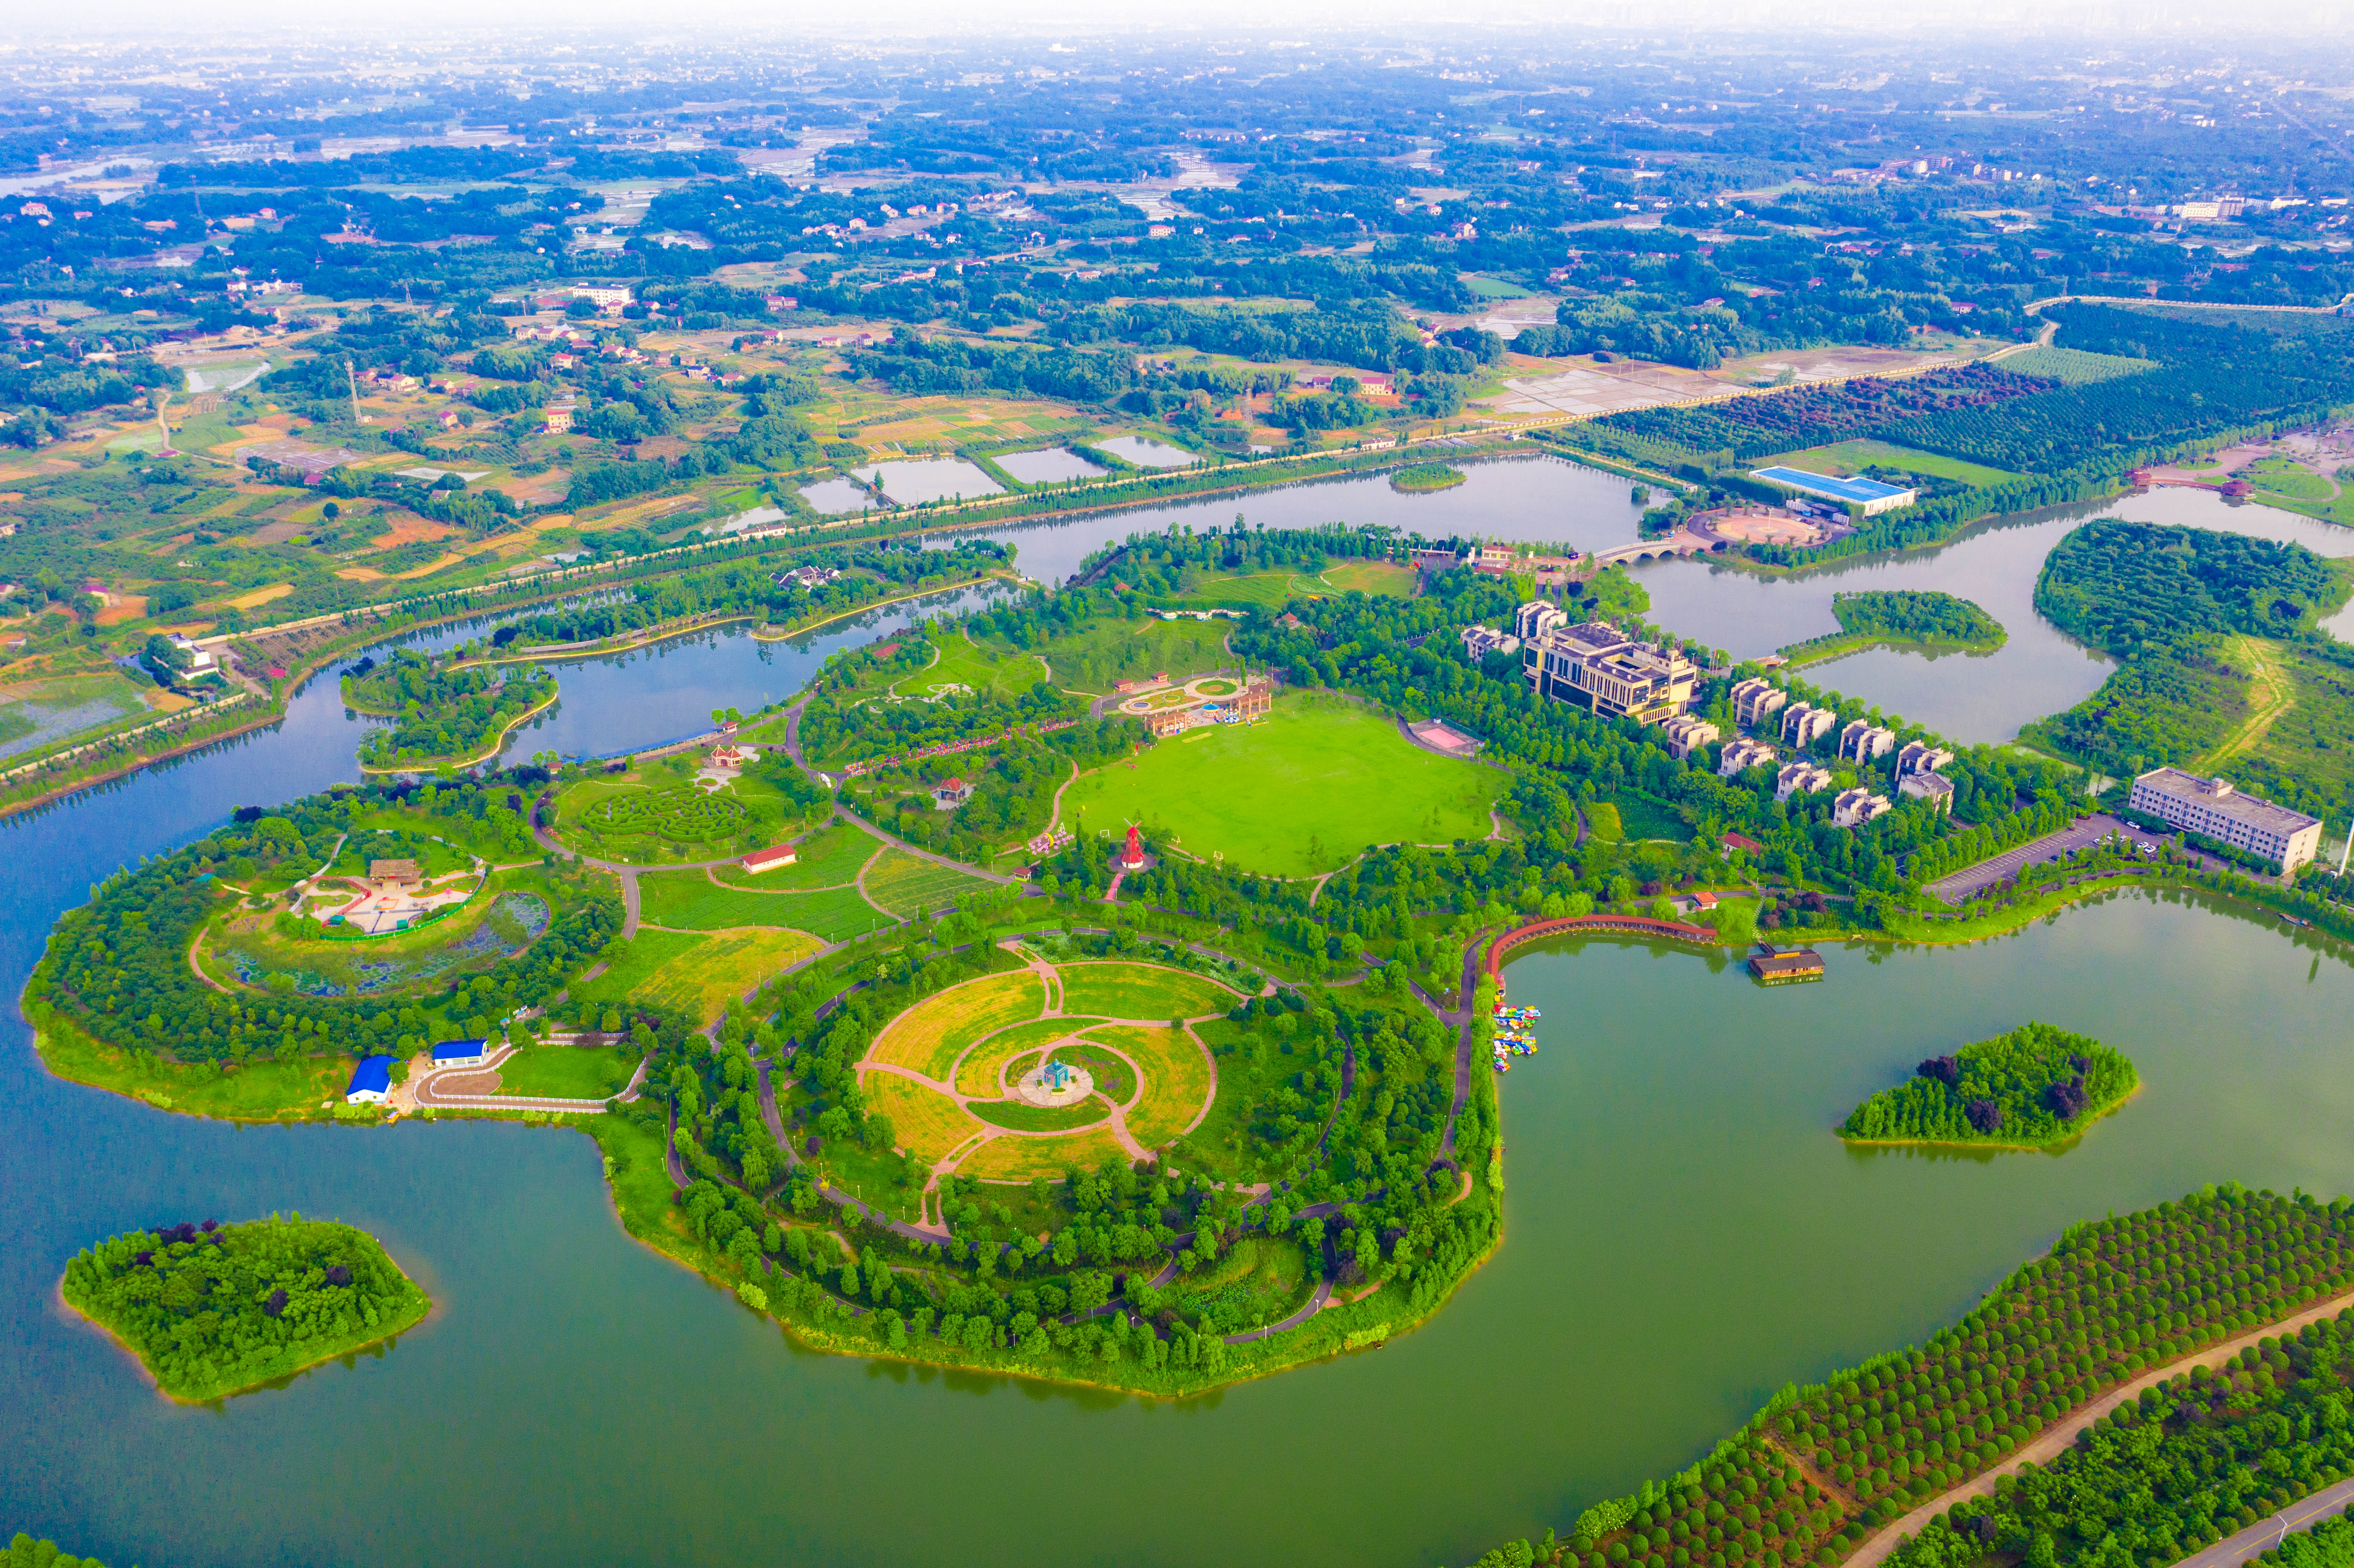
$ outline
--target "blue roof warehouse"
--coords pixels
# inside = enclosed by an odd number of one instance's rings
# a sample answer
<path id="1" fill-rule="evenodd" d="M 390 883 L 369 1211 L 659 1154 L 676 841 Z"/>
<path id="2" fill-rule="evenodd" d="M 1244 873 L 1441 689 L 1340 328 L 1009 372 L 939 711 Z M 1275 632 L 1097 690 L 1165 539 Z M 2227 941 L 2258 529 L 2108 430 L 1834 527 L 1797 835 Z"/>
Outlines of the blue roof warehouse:
<path id="1" fill-rule="evenodd" d="M 1860 508 L 1866 516 L 1914 503 L 1918 498 L 1917 489 L 1895 487 L 1868 480 L 1824 475 L 1787 467 L 1775 466 L 1753 471 L 1750 477 L 1773 485 Z"/>

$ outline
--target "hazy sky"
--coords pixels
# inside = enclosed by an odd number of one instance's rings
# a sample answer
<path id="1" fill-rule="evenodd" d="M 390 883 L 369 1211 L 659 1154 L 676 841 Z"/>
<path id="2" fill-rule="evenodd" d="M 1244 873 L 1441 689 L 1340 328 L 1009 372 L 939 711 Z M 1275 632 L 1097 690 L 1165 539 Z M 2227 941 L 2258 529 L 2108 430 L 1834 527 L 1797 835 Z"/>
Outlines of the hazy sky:
<path id="1" fill-rule="evenodd" d="M 499 26 L 674 31 L 680 27 L 737 27 L 771 35 L 910 40 L 916 37 L 1160 29 L 1270 37 L 1292 30 L 1311 37 L 1397 27 L 1443 37 L 1450 26 L 1659 28 L 1671 42 L 1677 33 L 1831 28 L 1882 34 L 2162 36 L 2213 38 L 2221 47 L 2253 33 L 2340 39 L 2354 37 L 2354 2 L 2331 0 L 1974 0 L 1969 4 L 1902 5 L 1882 0 L 1127 0 L 1109 7 L 1098 0 L 896 0 L 854 7 L 832 0 L 673 0 L 652 8 L 640 0 L 505 0 L 493 9 Z M 227 10 L 151 0 L 83 0 L 71 6 L 42 7 L 14 0 L 7 33 L 96 43 L 115 33 L 212 38 L 244 34 L 388 33 L 414 27 L 479 27 L 488 9 L 477 0 L 388 0 L 366 7 L 322 7 L 313 0 L 243 0 Z"/>

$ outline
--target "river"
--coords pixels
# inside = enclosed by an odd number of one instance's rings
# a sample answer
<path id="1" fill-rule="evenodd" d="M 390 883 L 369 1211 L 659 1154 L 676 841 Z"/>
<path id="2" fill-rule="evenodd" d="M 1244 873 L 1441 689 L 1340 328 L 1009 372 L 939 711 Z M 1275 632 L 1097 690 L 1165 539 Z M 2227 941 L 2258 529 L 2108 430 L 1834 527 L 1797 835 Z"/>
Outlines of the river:
<path id="1" fill-rule="evenodd" d="M 20 1032 L 0 1059 L 0 1186 L 16 1218 L 0 1265 L 0 1480 L 6 1520 L 115 1562 L 192 1565 L 461 1563 L 1145 1564 L 1460 1563 L 1700 1455 L 1776 1386 L 1925 1336 L 2075 1218 L 2140 1205 L 2223 1178 L 2333 1194 L 2349 1187 L 2354 1080 L 2342 1063 L 2354 972 L 2270 924 L 2133 895 L 1954 951 L 1833 952 L 1826 984 L 1763 991 L 1726 964 L 1612 940 L 1523 950 L 1509 971 L 1512 1000 L 1543 1008 L 1542 1049 L 1501 1084 L 1509 1155 L 1506 1245 L 1429 1327 L 1385 1348 L 1175 1406 L 807 1353 L 694 1277 L 628 1240 L 609 1208 L 593 1145 L 573 1131 L 482 1124 L 245 1128 L 175 1116 L 48 1078 Z M 173 1407 L 54 1297 L 65 1259 L 93 1239 L 137 1225 L 292 1209 L 371 1229 L 437 1298 L 436 1316 L 389 1350 L 210 1410 Z M 233 810 L 351 779 L 359 729 L 323 679 L 297 695 L 284 723 L 0 826 L 0 977 L 15 993 L 54 918 L 119 863 L 197 837 Z M 1829 1131 L 1854 1103 L 1929 1055 L 2032 1018 L 2096 1034 L 2137 1058 L 2146 1090 L 2068 1153 L 1961 1158 L 1847 1153 Z M 563 666 L 564 703 L 509 753 L 652 744 L 793 690 L 832 649 L 871 641 L 927 610 L 911 605 L 789 645 L 723 631 L 622 658 Z M 1348 513 L 1324 486 L 1246 499 L 1252 520 Z M 1454 491 L 1467 521 L 1551 464 L 1522 463 Z"/>

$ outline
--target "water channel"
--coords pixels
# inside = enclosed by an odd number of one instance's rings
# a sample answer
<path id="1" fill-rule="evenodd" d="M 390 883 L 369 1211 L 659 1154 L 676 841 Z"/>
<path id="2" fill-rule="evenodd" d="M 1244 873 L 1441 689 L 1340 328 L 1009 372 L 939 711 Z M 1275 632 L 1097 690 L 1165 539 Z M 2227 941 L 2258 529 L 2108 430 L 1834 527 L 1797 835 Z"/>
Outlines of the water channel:
<path id="1" fill-rule="evenodd" d="M 1766 993 L 1721 962 L 1614 941 L 1524 951 L 1509 974 L 1513 1000 L 1543 1008 L 1542 1050 L 1501 1084 L 1510 1156 L 1507 1244 L 1429 1328 L 1375 1351 L 1175 1406 L 812 1354 L 620 1232 L 589 1142 L 574 1132 L 476 1124 L 243 1128 L 170 1115 L 47 1077 L 19 1031 L 0 1054 L 0 1191 L 13 1222 L 0 1265 L 0 1491 L 8 1520 L 114 1561 L 185 1565 L 460 1563 L 1148 1564 L 1460 1563 L 1702 1454 L 1776 1386 L 1928 1334 L 2075 1218 L 2141 1205 L 2223 1178 L 2333 1194 L 2354 1185 L 2342 1021 L 2354 1007 L 2354 969 L 2274 925 L 2137 895 L 1954 951 L 1834 952 L 1828 983 Z M 54 1298 L 64 1260 L 92 1239 L 136 1225 L 292 1209 L 371 1229 L 437 1298 L 437 1315 L 389 1350 L 213 1409 L 172 1407 Z M 202 834 L 235 809 L 352 779 L 359 725 L 318 680 L 277 726 L 0 825 L 0 983 L 15 993 L 54 918 L 118 863 Z M 1854 1103 L 1929 1054 L 2033 1018 L 2096 1034 L 2137 1058 L 2146 1090 L 2069 1152 L 1974 1159 L 1847 1154 L 1829 1131 Z M 737 630 L 560 669 L 564 703 L 510 754 L 652 744 L 796 689 L 832 649 L 872 641 L 925 611 L 906 606 L 793 644 L 759 644 Z M 1413 513 L 1424 532 L 1627 537 L 1624 482 L 1531 461 L 1485 466 L 1442 497 L 1343 496 L 1314 485 L 1223 503 L 1262 522 Z M 1114 535 L 1099 519 L 1014 535 L 1034 577 Z M 1652 588 L 1671 625 L 1670 594 L 1718 582 L 1708 566 L 1660 568 Z M 1546 470 L 1581 488 L 1547 499 Z"/>

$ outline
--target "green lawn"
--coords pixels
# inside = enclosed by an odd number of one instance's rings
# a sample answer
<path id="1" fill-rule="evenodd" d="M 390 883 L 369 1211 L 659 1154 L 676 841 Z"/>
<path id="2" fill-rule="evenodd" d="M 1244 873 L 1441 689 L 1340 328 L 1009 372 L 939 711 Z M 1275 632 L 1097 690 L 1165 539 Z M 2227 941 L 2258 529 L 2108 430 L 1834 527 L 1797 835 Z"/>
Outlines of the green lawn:
<path id="1" fill-rule="evenodd" d="M 816 891 L 746 891 L 715 885 L 699 871 L 646 873 L 640 878 L 642 919 L 649 925 L 691 931 L 710 931 L 742 927 L 769 927 L 808 932 L 832 943 L 889 922 L 854 886 Z"/>
<path id="2" fill-rule="evenodd" d="M 1067 1012 L 1155 1022 L 1223 1013 L 1238 1004 L 1241 998 L 1202 977 L 1147 964 L 1113 961 L 1087 961 L 1058 966 L 1064 987 L 1064 1003 Z"/>
<path id="3" fill-rule="evenodd" d="M 1923 476 L 1948 478 L 1978 485 L 1992 484 L 2018 476 L 2007 471 L 1875 440 L 1857 439 L 1760 460 L 1753 467 L 1783 464 L 1814 471 L 1847 475 L 1871 465 L 1892 467 Z"/>
<path id="4" fill-rule="evenodd" d="M 794 863 L 753 875 L 736 865 L 714 867 L 717 878 L 728 885 L 768 892 L 837 887 L 854 884 L 861 867 L 885 847 L 878 840 L 851 824 L 836 822 L 806 835 L 797 845 L 798 858 Z"/>
<path id="5" fill-rule="evenodd" d="M 1664 803 L 1648 797 L 1629 792 L 1617 797 L 1616 801 L 1626 838 L 1633 840 L 1654 839 L 1689 842 L 1693 836 L 1691 828 Z"/>
<path id="6" fill-rule="evenodd" d="M 1104 616 L 1070 636 L 1056 638 L 1040 651 L 1052 669 L 1055 686 L 1096 694 L 1108 694 L 1117 681 L 1146 678 L 1163 671 L 1177 677 L 1227 666 L 1234 662 L 1224 651 L 1224 639 L 1231 626 L 1224 620 L 1131 620 Z"/>
<path id="7" fill-rule="evenodd" d="M 1297 694 L 1279 698 L 1270 717 L 1254 725 L 1211 727 L 1155 744 L 1132 767 L 1123 762 L 1083 777 L 1065 795 L 1065 815 L 1101 836 L 1138 820 L 1150 838 L 1206 859 L 1220 857 L 1246 869 L 1292 877 L 1334 870 L 1373 843 L 1485 838 L 1492 829 L 1488 811 L 1505 783 L 1496 770 L 1416 748 L 1388 718 L 1334 696 Z"/>
<path id="8" fill-rule="evenodd" d="M 730 1000 L 744 994 L 820 949 L 821 943 L 798 930 L 734 930 L 712 935 L 642 929 L 624 947 L 619 960 L 593 980 L 571 986 L 567 1012 L 583 1017 L 637 997 L 678 1008 L 705 1022 L 719 1016 Z"/>
<path id="9" fill-rule="evenodd" d="M 1046 667 L 1035 655 L 1016 651 L 998 652 L 975 645 L 965 632 L 960 630 L 944 640 L 935 639 L 941 655 L 934 664 L 898 682 L 891 690 L 905 696 L 928 696 L 947 686 L 961 686 L 975 692 L 993 692 L 1005 696 L 1018 695 L 1046 677 Z"/>
<path id="10" fill-rule="evenodd" d="M 501 1065 L 499 1094 L 530 1097 L 604 1099 L 624 1088 L 635 1070 L 636 1059 L 610 1047 L 588 1048 L 561 1044 L 548 1044 L 522 1049 Z"/>

